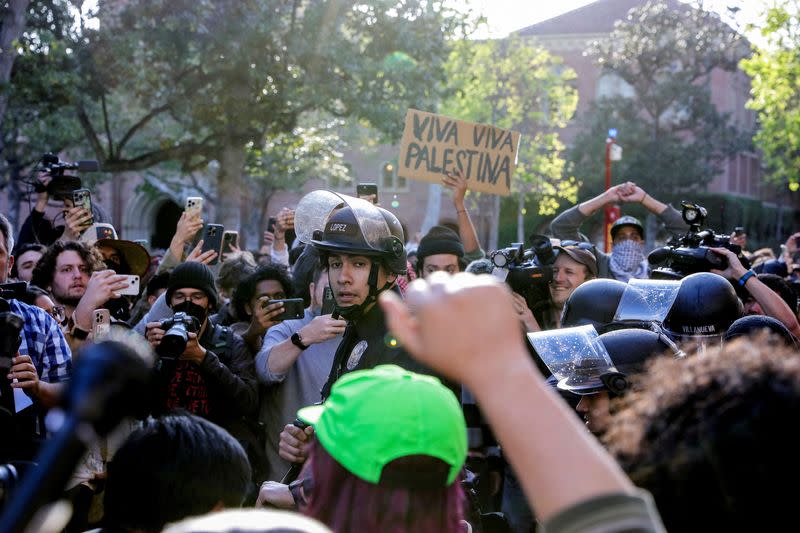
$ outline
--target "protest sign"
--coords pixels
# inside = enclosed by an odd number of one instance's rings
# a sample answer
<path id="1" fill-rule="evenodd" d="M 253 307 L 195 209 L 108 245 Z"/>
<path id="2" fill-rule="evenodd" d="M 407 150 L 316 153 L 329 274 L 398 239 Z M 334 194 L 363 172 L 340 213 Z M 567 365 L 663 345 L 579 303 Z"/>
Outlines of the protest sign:
<path id="1" fill-rule="evenodd" d="M 516 165 L 521 133 L 489 125 L 472 123 L 414 109 L 408 109 L 398 162 L 398 175 L 410 179 L 440 183 L 445 172 L 460 169 L 466 178 L 469 190 L 509 196 L 511 190 L 511 180 Z"/>

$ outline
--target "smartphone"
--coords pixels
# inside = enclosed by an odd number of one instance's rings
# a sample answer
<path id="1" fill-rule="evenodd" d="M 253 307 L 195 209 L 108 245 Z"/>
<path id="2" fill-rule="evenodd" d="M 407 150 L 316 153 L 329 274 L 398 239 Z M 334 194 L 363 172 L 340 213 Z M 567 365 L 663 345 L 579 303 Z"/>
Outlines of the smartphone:
<path id="1" fill-rule="evenodd" d="M 276 217 L 269 217 L 268 221 L 267 230 L 269 232 L 274 233 L 275 227 L 277 221 Z"/>
<path id="2" fill-rule="evenodd" d="M 96 309 L 93 313 L 93 321 L 92 328 L 93 340 L 96 342 L 106 337 L 110 331 L 110 312 L 106 309 Z"/>
<path id="3" fill-rule="evenodd" d="M 217 257 L 212 260 L 208 265 L 216 265 L 219 261 L 222 248 L 222 241 L 224 234 L 224 226 L 217 224 L 207 224 L 204 229 L 202 238 L 203 242 L 201 253 L 211 250 L 217 251 Z"/>
<path id="4" fill-rule="evenodd" d="M 234 251 L 232 247 L 238 247 L 238 238 L 239 236 L 238 231 L 224 231 L 223 235 L 222 244 L 222 254 L 232 253 Z"/>
<path id="5" fill-rule="evenodd" d="M 126 281 L 128 287 L 124 289 L 117 292 L 121 295 L 137 296 L 139 295 L 140 287 L 140 281 L 139 276 L 135 275 L 127 275 L 127 279 Z"/>
<path id="6" fill-rule="evenodd" d="M 292 298 L 294 299 L 273 300 L 263 299 L 261 305 L 263 308 L 271 304 L 280 302 L 283 303 L 284 309 L 280 315 L 272 318 L 273 321 L 286 320 L 290 320 L 303 318 L 304 314 L 304 302 L 302 298 Z"/>
<path id="7" fill-rule="evenodd" d="M 203 206 L 203 197 L 187 197 L 185 205 L 185 211 L 191 215 L 196 214 L 198 217 L 201 214 Z"/>
<path id="8" fill-rule="evenodd" d="M 323 315 L 332 314 L 335 308 L 336 303 L 334 297 L 332 289 L 328 286 L 324 290 L 321 313 Z"/>
<path id="9" fill-rule="evenodd" d="M 361 183 L 357 185 L 356 192 L 357 197 L 362 198 L 366 196 L 373 195 L 372 203 L 377 204 L 378 202 L 378 187 L 376 183 Z"/>
<path id="10" fill-rule="evenodd" d="M 87 210 L 88 214 L 92 214 L 92 208 L 91 193 L 88 189 L 84 188 L 80 188 L 72 192 L 72 198 L 74 207 L 82 207 Z M 93 215 L 89 223 L 91 224 L 95 223 L 94 222 Z"/>

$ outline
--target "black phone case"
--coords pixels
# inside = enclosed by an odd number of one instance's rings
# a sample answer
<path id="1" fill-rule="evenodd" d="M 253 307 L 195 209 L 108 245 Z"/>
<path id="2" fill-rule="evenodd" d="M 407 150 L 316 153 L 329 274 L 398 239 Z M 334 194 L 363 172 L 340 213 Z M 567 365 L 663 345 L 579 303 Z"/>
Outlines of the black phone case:
<path id="1" fill-rule="evenodd" d="M 280 301 L 284 303 L 284 311 L 279 315 L 271 319 L 276 321 L 281 320 L 290 320 L 299 319 L 304 316 L 304 303 L 302 298 L 298 299 L 290 299 L 266 301 L 261 305 L 265 306 Z"/>
<path id="2" fill-rule="evenodd" d="M 214 260 L 209 263 L 209 265 L 216 265 L 219 261 L 221 252 L 223 235 L 224 233 L 224 226 L 217 224 L 207 224 L 204 229 L 202 239 L 204 241 L 201 253 L 211 250 L 216 251 L 218 255 Z"/>
<path id="3" fill-rule="evenodd" d="M 332 314 L 335 308 L 335 301 L 331 287 L 326 287 L 324 291 L 321 313 L 322 315 Z"/>

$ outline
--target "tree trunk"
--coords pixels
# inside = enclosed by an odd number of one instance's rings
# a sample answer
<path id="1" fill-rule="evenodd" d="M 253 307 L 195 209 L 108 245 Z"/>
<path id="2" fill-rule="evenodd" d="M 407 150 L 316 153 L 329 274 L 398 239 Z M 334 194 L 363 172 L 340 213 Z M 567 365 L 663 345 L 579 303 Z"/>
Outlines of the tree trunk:
<path id="1" fill-rule="evenodd" d="M 242 219 L 241 212 L 244 198 L 248 197 L 248 192 L 244 186 L 242 177 L 245 161 L 245 152 L 244 143 L 238 143 L 234 140 L 230 140 L 222 149 L 217 177 L 217 193 L 215 217 L 214 223 L 222 224 L 228 230 L 242 231 Z"/>
<path id="2" fill-rule="evenodd" d="M 441 212 L 441 206 L 442 186 L 432 182 L 428 187 L 428 194 L 425 217 L 420 231 L 423 236 L 435 225 L 439 223 Z M 409 241 L 411 236 L 406 236 Z"/>
<path id="3" fill-rule="evenodd" d="M 523 211 L 525 207 L 525 202 L 526 194 L 523 188 L 521 187 L 521 189 L 518 194 L 518 202 L 517 225 L 517 242 L 527 242 L 527 239 L 525 238 L 524 217 Z"/>
<path id="4" fill-rule="evenodd" d="M 9 82 L 13 65 L 17 55 L 13 42 L 21 36 L 25 28 L 26 22 L 26 13 L 30 0 L 9 0 L 2 20 L 0 24 L 0 86 L 5 86 Z M 7 91 L 0 91 L 0 123 L 2 123 L 7 106 L 8 100 Z M 2 146 L 0 146 L 0 152 L 2 152 Z"/>
<path id="5" fill-rule="evenodd" d="M 491 208 L 490 223 L 488 241 L 488 246 L 487 250 L 492 251 L 498 249 L 499 229 L 500 205 L 500 195 L 492 195 L 491 200 Z"/>

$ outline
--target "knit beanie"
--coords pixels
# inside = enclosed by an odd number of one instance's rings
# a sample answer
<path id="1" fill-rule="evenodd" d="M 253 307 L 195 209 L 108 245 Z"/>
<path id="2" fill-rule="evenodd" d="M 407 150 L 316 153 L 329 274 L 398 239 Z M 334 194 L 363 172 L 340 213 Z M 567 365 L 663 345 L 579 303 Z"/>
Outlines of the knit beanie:
<path id="1" fill-rule="evenodd" d="M 183 262 L 174 269 L 170 275 L 168 287 L 165 296 L 167 303 L 171 301 L 172 293 L 176 290 L 184 288 L 192 288 L 200 290 L 206 293 L 210 303 L 210 308 L 216 308 L 218 301 L 218 295 L 215 286 L 213 274 L 209 267 L 201 263 L 195 262 Z"/>
<path id="2" fill-rule="evenodd" d="M 451 254 L 463 259 L 465 253 L 464 248 L 459 236 L 455 232 L 448 228 L 443 226 L 434 226 L 430 230 L 420 241 L 417 251 L 418 265 L 421 265 L 424 258 L 428 256 L 440 254 Z"/>

